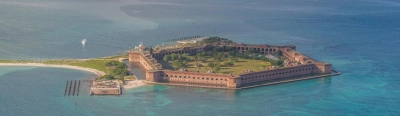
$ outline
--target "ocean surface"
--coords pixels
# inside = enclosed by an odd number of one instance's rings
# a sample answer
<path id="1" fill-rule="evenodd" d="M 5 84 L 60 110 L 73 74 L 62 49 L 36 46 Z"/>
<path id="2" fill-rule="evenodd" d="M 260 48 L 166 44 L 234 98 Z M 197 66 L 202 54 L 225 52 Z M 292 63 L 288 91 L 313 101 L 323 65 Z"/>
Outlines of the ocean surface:
<path id="1" fill-rule="evenodd" d="M 197 35 L 218 36 L 245 43 L 283 45 L 297 45 L 297 50 L 317 60 L 332 63 L 334 68 L 343 74 L 336 76 L 234 91 L 230 90 L 157 85 L 149 85 L 125 91 L 122 96 L 89 96 L 86 82 L 83 87 L 79 96 L 63 96 L 66 80 L 88 80 L 97 76 L 93 74 L 73 69 L 33 67 L 0 67 L 0 116 L 38 115 L 40 116 L 69 115 L 133 115 L 137 116 L 148 115 L 160 116 L 165 115 L 181 116 L 194 115 L 227 115 L 231 116 L 254 115 L 333 115 L 400 115 L 400 109 L 400 68 L 400 48 L 400 1 L 392 0 L 265 0 L 203 0 L 199 1 L 181 0 L 1 0 L 0 4 L 0 59 L 59 59 L 88 58 L 115 55 L 135 46 L 141 41 L 148 46 L 160 45 L 165 40 Z M 85 37 L 89 43 L 83 47 L 80 42 Z"/>

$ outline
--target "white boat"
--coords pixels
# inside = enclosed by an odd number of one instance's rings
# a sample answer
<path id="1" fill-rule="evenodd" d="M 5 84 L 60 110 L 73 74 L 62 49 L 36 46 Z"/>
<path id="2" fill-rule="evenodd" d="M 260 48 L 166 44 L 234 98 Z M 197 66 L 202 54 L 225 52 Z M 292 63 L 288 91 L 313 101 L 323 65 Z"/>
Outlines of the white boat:
<path id="1" fill-rule="evenodd" d="M 85 39 L 84 40 L 83 38 L 82 43 L 84 46 L 87 42 L 87 40 Z"/>

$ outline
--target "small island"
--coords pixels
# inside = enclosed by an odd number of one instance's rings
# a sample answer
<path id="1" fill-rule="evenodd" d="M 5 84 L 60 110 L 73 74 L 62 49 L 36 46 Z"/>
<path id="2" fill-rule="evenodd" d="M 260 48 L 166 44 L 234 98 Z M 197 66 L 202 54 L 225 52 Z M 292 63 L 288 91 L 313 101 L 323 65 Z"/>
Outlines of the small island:
<path id="1" fill-rule="evenodd" d="M 131 88 L 141 86 L 145 83 L 152 84 L 158 84 L 182 86 L 189 86 L 228 89 L 242 89 L 309 79 L 337 75 L 341 73 L 332 69 L 332 64 L 317 61 L 301 53 L 296 51 L 296 46 L 289 45 L 285 46 L 281 46 L 261 44 L 249 44 L 237 43 L 228 39 L 217 37 L 195 36 L 166 41 L 170 45 L 157 45 L 154 47 L 149 47 L 145 46 L 141 43 L 133 49 L 130 49 L 121 55 L 107 57 L 87 59 L 51 60 L 0 60 L 0 66 L 35 66 L 52 67 L 69 68 L 88 71 L 100 76 L 91 82 L 90 95 L 118 95 L 122 93 L 122 88 Z M 125 62 L 127 60 L 132 63 L 139 63 L 145 70 L 145 80 L 138 80 L 135 75 L 131 73 Z M 77 81 L 67 81 L 64 96 L 74 83 L 74 91 Z M 80 81 L 78 83 L 78 92 Z"/>
<path id="2" fill-rule="evenodd" d="M 170 85 L 191 86 L 216 88 L 235 89 L 250 88 L 254 87 L 295 81 L 321 77 L 336 75 L 341 73 L 332 69 L 332 64 L 317 61 L 303 54 L 296 51 L 296 46 L 289 45 L 287 46 L 280 46 L 261 44 L 257 45 L 253 44 L 249 44 L 237 43 L 230 40 L 218 37 L 193 37 L 191 38 L 180 39 L 173 45 L 158 45 L 154 47 L 145 47 L 142 43 L 129 51 L 129 62 L 139 62 L 146 70 L 146 78 L 145 83 Z"/>

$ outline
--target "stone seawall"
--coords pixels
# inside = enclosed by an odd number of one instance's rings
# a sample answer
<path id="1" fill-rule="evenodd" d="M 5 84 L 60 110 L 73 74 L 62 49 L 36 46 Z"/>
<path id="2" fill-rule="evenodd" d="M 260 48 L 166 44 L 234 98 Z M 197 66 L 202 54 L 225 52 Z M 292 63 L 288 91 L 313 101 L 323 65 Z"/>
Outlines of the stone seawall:
<path id="1" fill-rule="evenodd" d="M 169 85 L 178 86 L 185 86 L 194 87 L 211 88 L 230 89 L 235 89 L 233 90 L 242 89 L 246 89 L 258 87 L 271 85 L 278 84 L 293 82 L 319 78 L 327 77 L 331 76 L 340 75 L 341 73 L 334 70 L 331 70 L 335 73 L 329 74 L 324 74 L 313 76 L 308 75 L 304 75 L 304 77 L 296 78 L 292 78 L 284 79 L 284 78 L 277 80 L 279 79 L 267 81 L 261 81 L 257 83 L 249 83 L 251 84 L 247 86 L 243 86 L 235 88 L 230 88 L 226 86 L 216 85 L 211 85 L 213 84 L 208 85 L 201 83 L 202 84 L 196 83 L 174 82 L 168 83 L 170 82 L 159 82 L 143 81 L 144 83 L 153 84 Z"/>
<path id="2" fill-rule="evenodd" d="M 290 79 L 285 81 L 273 82 L 271 83 L 281 83 L 307 79 L 317 78 L 313 76 L 304 77 L 300 79 L 292 79 L 290 77 L 309 75 L 318 74 L 327 76 L 331 76 L 332 70 L 332 64 L 320 62 L 318 62 L 294 50 L 297 48 L 294 46 L 276 46 L 262 45 L 240 44 L 236 44 L 234 45 L 229 45 L 234 49 L 243 52 L 249 50 L 253 50 L 265 53 L 275 53 L 280 50 L 283 50 L 283 55 L 293 60 L 300 64 L 289 65 L 288 67 L 272 69 L 257 72 L 247 73 L 239 75 L 221 74 L 207 73 L 203 73 L 186 71 L 182 71 L 162 70 L 156 60 L 152 57 L 161 58 L 165 55 L 173 53 L 188 53 L 192 54 L 201 51 L 205 51 L 209 50 L 214 46 L 207 45 L 200 47 L 191 47 L 180 49 L 175 49 L 171 51 L 161 50 L 159 53 L 144 55 L 141 50 L 129 52 L 129 62 L 138 62 L 145 67 L 146 71 L 146 83 L 158 83 L 175 85 L 190 86 L 198 86 L 211 85 L 207 87 L 225 88 L 239 88 L 244 87 L 241 85 L 259 85 L 259 82 L 282 79 Z M 341 74 L 339 73 L 334 73 L 334 75 Z M 224 44 L 222 47 L 225 48 Z"/>
<path id="3" fill-rule="evenodd" d="M 196 86 L 195 84 L 201 84 L 222 85 L 228 88 L 241 88 L 243 84 L 248 84 L 257 83 L 270 80 L 289 78 L 291 77 L 318 74 L 322 75 L 331 76 L 330 73 L 317 73 L 318 67 L 313 64 L 309 64 L 305 65 L 299 66 L 281 68 L 269 70 L 258 72 L 243 74 L 236 77 L 232 77 L 231 75 L 225 74 L 216 74 L 192 72 L 178 71 L 165 70 L 147 71 L 146 74 L 146 82 L 165 83 L 190 83 L 194 84 L 189 86 Z M 177 85 L 184 85 L 182 84 L 174 84 Z M 334 74 L 340 74 L 339 72 Z M 307 76 L 302 78 L 308 78 Z"/>
<path id="4" fill-rule="evenodd" d="M 202 73 L 196 72 L 177 71 L 165 70 L 159 70 L 157 71 L 150 71 L 146 72 L 146 81 L 156 82 L 160 82 L 164 83 L 167 82 L 171 83 L 175 82 L 180 83 L 190 83 L 205 84 L 222 85 L 230 87 L 233 85 L 229 86 L 229 82 L 231 82 L 235 79 L 229 75 L 223 74 Z"/>

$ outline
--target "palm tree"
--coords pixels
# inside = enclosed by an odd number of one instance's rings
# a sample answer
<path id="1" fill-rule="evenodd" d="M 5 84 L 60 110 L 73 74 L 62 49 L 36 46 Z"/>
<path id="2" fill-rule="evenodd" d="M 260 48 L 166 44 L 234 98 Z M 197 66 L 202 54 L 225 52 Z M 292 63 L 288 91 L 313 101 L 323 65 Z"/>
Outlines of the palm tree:
<path id="1" fill-rule="evenodd" d="M 193 58 L 195 61 L 195 68 L 196 66 L 199 71 L 199 66 L 197 61 L 198 59 L 199 58 L 195 55 Z"/>

